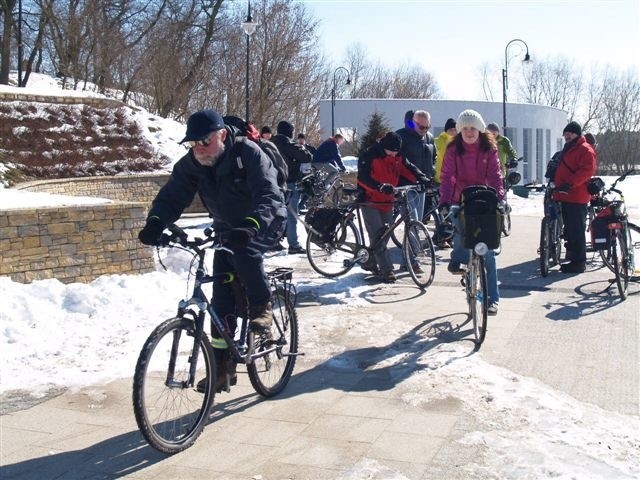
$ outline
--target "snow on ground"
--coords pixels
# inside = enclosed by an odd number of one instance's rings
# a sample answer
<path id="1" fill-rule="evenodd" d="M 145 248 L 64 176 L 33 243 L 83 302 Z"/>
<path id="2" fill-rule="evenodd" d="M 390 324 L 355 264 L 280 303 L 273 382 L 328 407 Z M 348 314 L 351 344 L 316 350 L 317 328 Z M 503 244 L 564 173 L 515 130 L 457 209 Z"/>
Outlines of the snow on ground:
<path id="1" fill-rule="evenodd" d="M 389 352 L 367 361 L 374 367 L 392 366 L 394 374 L 402 374 L 406 379 L 397 385 L 404 401 L 413 406 L 424 405 L 435 399 L 451 397 L 459 399 L 476 419 L 478 428 L 461 439 L 464 444 L 491 449 L 483 465 L 469 463 L 464 466 L 469 478 L 559 478 L 622 479 L 639 477 L 638 452 L 640 425 L 637 417 L 614 414 L 560 393 L 536 380 L 523 377 L 485 362 L 480 354 L 469 356 L 466 344 L 439 344 L 425 351 L 417 344 L 415 352 Z M 142 275 L 106 275 L 88 284 L 63 284 L 56 280 L 42 280 L 27 284 L 14 283 L 7 277 L 0 278 L 0 395 L 20 389 L 37 396 L 59 387 L 73 389 L 131 376 L 140 348 L 151 331 L 161 320 L 174 315 L 177 301 L 187 294 L 186 283 L 189 256 L 183 252 L 163 251 L 163 262 L 169 268 Z M 366 303 L 361 296 L 361 276 L 351 272 L 338 281 L 319 277 L 295 278 L 298 291 L 319 293 L 335 306 L 324 310 L 322 317 L 308 318 L 300 328 L 314 328 L 317 334 L 304 337 L 307 358 L 326 361 L 334 368 L 350 368 L 352 360 L 319 341 L 318 332 L 330 332 L 338 319 L 349 318 L 345 313 Z M 4 208 L 109 201 L 4 190 L 0 188 L 0 204 Z M 352 467 L 345 478 L 404 478 L 375 462 L 365 459 Z M 393 326 L 390 315 L 371 311 L 370 315 L 351 324 L 350 335 L 369 345 L 370 323 Z M 542 194 L 532 192 L 527 199 L 510 195 L 514 215 L 542 216 Z M 640 223 L 640 175 L 620 183 L 625 194 L 631 217 Z M 300 257 L 276 255 L 267 259 L 270 266 L 287 266 Z M 417 363 L 430 368 L 413 368 L 417 362 L 402 364 L 400 356 L 412 353 L 419 356 Z M 202 229 L 201 218 L 183 223 Z M 178 139 L 184 130 L 176 127 L 172 139 Z"/>

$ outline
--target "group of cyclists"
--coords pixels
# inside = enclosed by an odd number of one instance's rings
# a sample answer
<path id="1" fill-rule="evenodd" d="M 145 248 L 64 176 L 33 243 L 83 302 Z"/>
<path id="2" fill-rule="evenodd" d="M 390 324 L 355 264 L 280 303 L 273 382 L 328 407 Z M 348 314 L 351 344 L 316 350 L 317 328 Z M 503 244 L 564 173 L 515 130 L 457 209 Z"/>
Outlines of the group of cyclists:
<path id="1" fill-rule="evenodd" d="M 162 187 L 153 202 L 145 225 L 139 234 L 140 242 L 157 246 L 165 226 L 175 222 L 198 193 L 213 220 L 213 228 L 221 240 L 233 253 L 223 250 L 215 251 L 213 271 L 234 272 L 246 287 L 251 328 L 258 332 L 270 328 L 272 315 L 269 284 L 264 270 L 263 255 L 282 237 L 287 217 L 284 194 L 278 184 L 277 171 L 271 160 L 257 144 L 235 133 L 214 110 L 202 110 L 189 116 L 186 135 L 181 143 L 187 143 L 188 151 L 176 164 L 167 183 Z M 477 111 L 466 109 L 456 119 L 447 120 L 446 129 L 436 142 L 428 130 L 431 126 L 429 113 L 423 110 L 407 112 L 404 127 L 396 132 L 390 132 L 360 155 L 358 163 L 358 183 L 369 205 L 362 210 L 367 230 L 372 239 L 391 222 L 394 188 L 405 182 L 439 186 L 439 213 L 452 219 L 456 228 L 448 271 L 459 275 L 469 258 L 469 250 L 464 248 L 460 235 L 459 217 L 449 214 L 452 206 L 460 203 L 462 193 L 467 186 L 482 185 L 492 188 L 499 202 L 505 203 L 504 177 L 507 160 L 517 156 L 508 139 L 500 134 L 498 125 L 487 124 Z M 555 194 L 562 202 L 569 262 L 561 267 L 563 272 L 584 272 L 585 255 L 584 240 L 587 197 L 586 183 L 595 172 L 595 152 L 583 137 L 580 125 L 571 121 L 564 129 L 565 147 L 557 155 L 555 181 L 558 186 Z M 228 322 L 228 329 L 234 331 L 236 315 L 234 297 L 227 282 L 222 278 L 213 283 L 216 308 Z M 381 246 L 363 267 L 376 273 L 383 282 L 392 282 L 396 279 L 385 246 Z M 488 251 L 486 263 L 490 315 L 497 315 L 500 297 L 494 251 Z M 434 206 L 425 205 L 424 192 L 414 202 L 414 218 L 421 220 L 425 211 Z M 226 346 L 220 338 L 213 338 L 215 356 L 222 358 Z M 277 130 L 292 139 L 292 126 L 282 124 Z M 434 239 L 442 248 L 449 247 L 445 239 Z M 238 163 L 244 166 L 243 177 L 237 174 Z M 219 372 L 221 383 L 228 372 Z M 235 382 L 235 370 L 230 375 Z"/>

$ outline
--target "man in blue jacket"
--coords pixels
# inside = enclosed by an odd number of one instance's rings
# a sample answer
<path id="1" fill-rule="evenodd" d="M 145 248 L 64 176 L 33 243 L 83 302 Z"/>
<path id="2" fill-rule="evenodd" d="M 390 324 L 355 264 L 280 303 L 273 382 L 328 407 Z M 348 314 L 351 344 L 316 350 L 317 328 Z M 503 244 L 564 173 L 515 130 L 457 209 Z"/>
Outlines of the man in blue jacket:
<path id="1" fill-rule="evenodd" d="M 187 122 L 186 136 L 180 143 L 188 142 L 189 150 L 175 165 L 168 181 L 160 190 L 153 202 L 145 226 L 139 233 L 140 242 L 149 245 L 157 245 L 166 225 L 177 221 L 198 192 L 212 219 L 214 230 L 234 254 L 219 250 L 214 253 L 213 272 L 234 272 L 246 288 L 251 328 L 257 332 L 269 332 L 272 321 L 271 290 L 263 267 L 263 252 L 272 247 L 282 234 L 286 217 L 283 194 L 277 184 L 277 172 L 270 159 L 256 143 L 243 137 L 234 138 L 230 127 L 225 126 L 221 115 L 213 110 L 202 110 L 191 115 Z M 231 332 L 235 331 L 237 312 L 231 285 L 222 278 L 213 282 L 213 299 L 215 309 L 228 324 Z M 216 390 L 220 391 L 226 383 L 228 372 L 230 385 L 234 385 L 237 380 L 235 365 L 225 361 L 226 344 L 212 327 L 213 337 L 212 342 L 218 365 L 229 365 L 220 369 L 216 381 Z"/>
<path id="2" fill-rule="evenodd" d="M 345 141 L 344 137 L 340 134 L 337 134 L 329 138 L 320 144 L 313 155 L 313 164 L 321 164 L 327 163 L 344 172 L 347 168 L 343 164 L 339 148 Z M 313 165 L 318 169 L 319 165 Z"/>

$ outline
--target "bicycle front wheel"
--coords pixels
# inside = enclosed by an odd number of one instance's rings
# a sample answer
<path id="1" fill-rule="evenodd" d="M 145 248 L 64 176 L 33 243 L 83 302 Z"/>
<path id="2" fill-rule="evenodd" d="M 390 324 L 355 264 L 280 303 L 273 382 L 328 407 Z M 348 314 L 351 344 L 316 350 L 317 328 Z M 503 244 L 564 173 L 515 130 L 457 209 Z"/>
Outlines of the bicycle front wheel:
<path id="1" fill-rule="evenodd" d="M 512 226 L 510 212 L 510 207 L 507 207 L 507 210 L 504 215 L 503 219 L 502 232 L 505 237 L 509 236 L 511 233 L 511 228 Z"/>
<path id="2" fill-rule="evenodd" d="M 541 220 L 541 228 L 539 248 L 540 271 L 542 276 L 545 277 L 548 275 L 549 271 L 550 240 L 550 234 L 549 221 L 546 217 Z"/>
<path id="3" fill-rule="evenodd" d="M 416 221 L 412 221 L 406 229 L 403 244 L 403 251 L 407 264 L 407 268 L 413 281 L 419 288 L 424 289 L 431 285 L 434 279 L 436 262 L 435 257 L 435 252 L 432 240 L 426 227 L 420 222 Z"/>
<path id="4" fill-rule="evenodd" d="M 278 288 L 273 294 L 272 298 L 273 312 L 273 322 L 271 328 L 270 335 L 256 335 L 252 331 L 249 335 L 249 341 L 253 346 L 253 354 L 258 356 L 247 366 L 249 379 L 256 392 L 266 397 L 275 396 L 285 388 L 292 374 L 295 365 L 298 348 L 298 323 L 296 311 L 290 297 L 284 289 Z"/>
<path id="5" fill-rule="evenodd" d="M 194 383 L 203 378 L 214 379 L 216 369 L 212 346 L 204 332 L 196 346 L 194 341 L 195 325 L 192 320 L 176 317 L 165 321 L 154 330 L 145 343 L 137 361 L 133 384 L 133 408 L 137 424 L 143 436 L 151 446 L 162 452 L 171 454 L 184 450 L 193 444 L 205 427 L 214 398 L 213 380 L 206 382 L 204 394 L 196 391 Z M 194 378 L 190 378 L 190 370 L 195 345 L 197 348 L 197 361 Z"/>
<path id="6" fill-rule="evenodd" d="M 473 329 L 475 342 L 478 347 L 483 343 L 486 335 L 488 311 L 488 300 L 487 281 L 484 257 L 472 253 L 472 256 L 467 274 L 468 275 L 466 285 L 469 308 L 469 312 L 473 325 Z"/>
<path id="7" fill-rule="evenodd" d="M 312 268 L 321 275 L 328 277 L 336 277 L 344 274 L 350 270 L 355 263 L 355 259 L 358 247 L 361 243 L 360 236 L 353 222 L 349 221 L 347 222 L 341 222 L 336 232 L 329 241 L 325 242 L 317 234 L 312 231 L 308 232 L 306 247 L 307 251 L 307 257 Z"/>
<path id="8" fill-rule="evenodd" d="M 613 230 L 611 252 L 612 262 L 614 269 L 615 279 L 621 300 L 625 300 L 627 297 L 627 291 L 629 278 L 630 274 L 627 269 L 628 267 L 628 252 L 626 240 L 622 233 L 621 229 Z"/>

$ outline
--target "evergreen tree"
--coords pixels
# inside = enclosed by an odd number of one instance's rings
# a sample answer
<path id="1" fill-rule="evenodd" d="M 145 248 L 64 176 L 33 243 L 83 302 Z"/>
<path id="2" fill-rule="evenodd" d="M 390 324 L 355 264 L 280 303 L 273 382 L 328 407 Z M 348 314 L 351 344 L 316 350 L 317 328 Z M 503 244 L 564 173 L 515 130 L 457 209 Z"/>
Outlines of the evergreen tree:
<path id="1" fill-rule="evenodd" d="M 375 143 L 379 139 L 384 136 L 388 132 L 392 130 L 387 120 L 384 115 L 376 111 L 371 114 L 366 133 L 362 138 L 360 144 L 360 152 L 362 152 Z"/>

